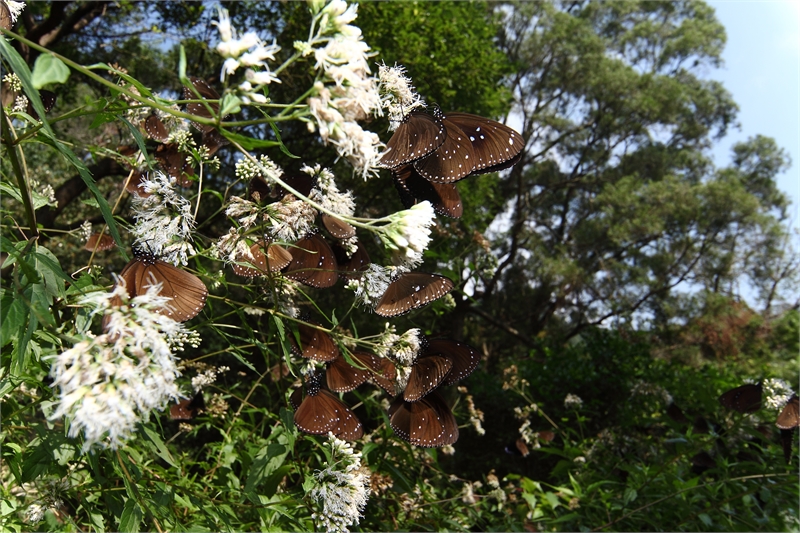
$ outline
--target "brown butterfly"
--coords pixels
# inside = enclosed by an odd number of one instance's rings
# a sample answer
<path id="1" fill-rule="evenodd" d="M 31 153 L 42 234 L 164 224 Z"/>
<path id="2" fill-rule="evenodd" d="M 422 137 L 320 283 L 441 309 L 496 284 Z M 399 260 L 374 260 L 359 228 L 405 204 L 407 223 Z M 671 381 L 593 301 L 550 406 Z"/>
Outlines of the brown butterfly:
<path id="1" fill-rule="evenodd" d="M 195 418 L 199 412 L 205 409 L 205 403 L 202 391 L 198 391 L 194 397 L 190 399 L 186 399 L 181 401 L 177 404 L 170 406 L 170 418 L 174 420 L 187 420 Z"/>
<path id="2" fill-rule="evenodd" d="M 356 235 L 355 227 L 344 221 L 338 218 L 333 217 L 324 213 L 320 217 L 323 225 L 334 238 L 341 240 L 348 239 Z"/>
<path id="3" fill-rule="evenodd" d="M 298 282 L 318 288 L 325 288 L 333 286 L 338 278 L 336 258 L 331 248 L 320 234 L 315 233 L 296 242 L 291 249 L 292 260 L 286 268 L 285 276 Z"/>
<path id="4" fill-rule="evenodd" d="M 206 81 L 201 78 L 190 76 L 189 78 L 195 91 L 200 95 L 201 99 L 210 100 L 214 100 L 214 102 L 195 102 L 186 104 L 186 110 L 189 114 L 204 118 L 213 118 L 219 114 L 219 102 L 220 96 L 218 92 L 209 85 Z M 197 96 L 189 87 L 184 87 L 182 94 L 183 100 L 197 100 Z M 191 123 L 200 131 L 204 133 L 215 129 L 213 125 L 202 124 L 195 122 Z"/>
<path id="5" fill-rule="evenodd" d="M 119 275 L 120 281 L 124 282 L 128 293 L 131 298 L 144 294 L 151 285 L 161 284 L 159 295 L 171 298 L 167 306 L 159 312 L 179 322 L 183 322 L 195 317 L 204 308 L 208 292 L 207 288 L 197 276 L 156 258 L 151 253 L 138 249 L 133 249 L 134 258 L 126 266 Z M 104 323 L 104 330 L 107 324 L 107 314 Z M 122 302 L 114 302 L 118 307 Z"/>
<path id="6" fill-rule="evenodd" d="M 403 394 L 403 399 L 407 402 L 416 402 L 430 393 L 438 387 L 443 381 L 450 371 L 453 365 L 453 362 L 442 356 L 434 355 L 419 356 L 412 365 L 408 383 Z"/>
<path id="7" fill-rule="evenodd" d="M 454 285 L 451 280 L 443 276 L 419 272 L 405 272 L 391 282 L 375 308 L 376 314 L 385 317 L 393 317 L 401 315 L 424 306 L 444 296 L 452 290 Z"/>
<path id="8" fill-rule="evenodd" d="M 344 440 L 354 440 L 360 438 L 363 434 L 363 427 L 361 423 L 348 407 L 328 390 L 322 389 L 321 374 L 312 374 L 306 383 L 306 394 L 304 398 L 301 389 L 295 390 L 290 399 L 290 403 L 295 407 L 294 421 L 298 429 L 306 433 L 318 435 L 327 435 L 329 432 Z"/>
<path id="9" fill-rule="evenodd" d="M 340 356 L 340 351 L 338 346 L 329 333 L 307 324 L 302 323 L 298 323 L 298 330 L 300 341 L 300 346 L 294 348 L 299 356 L 321 362 L 332 362 Z M 290 339 L 294 345 L 294 338 Z"/>
<path id="10" fill-rule="evenodd" d="M 400 394 L 392 403 L 389 410 L 390 425 L 399 437 L 417 446 L 426 447 L 438 447 L 455 443 L 459 434 L 457 424 L 451 410 L 436 391 L 416 402 L 406 402 Z"/>
<path id="11" fill-rule="evenodd" d="M 278 272 L 289 264 L 292 260 L 292 256 L 286 249 L 279 245 L 275 244 L 270 244 L 266 246 L 267 254 L 263 251 L 265 246 L 263 241 L 254 244 L 249 248 L 253 258 L 252 260 L 245 257 L 241 257 L 237 258 L 237 263 L 232 264 L 233 271 L 238 275 L 246 277 L 264 276 L 269 272 Z"/>
<path id="12" fill-rule="evenodd" d="M 452 385 L 470 375 L 477 367 L 480 361 L 480 354 L 467 344 L 453 340 L 445 339 L 434 339 L 428 341 L 422 352 L 425 355 L 438 354 L 449 360 L 452 364 L 452 368 L 443 381 L 442 385 Z"/>
<path id="13" fill-rule="evenodd" d="M 155 113 L 151 113 L 142 123 L 143 128 L 149 137 L 161 143 L 165 143 L 168 140 L 170 133 L 166 126 L 163 122 Z"/>
<path id="14" fill-rule="evenodd" d="M 89 238 L 84 246 L 84 249 L 90 251 L 106 251 L 114 248 L 115 242 L 109 234 L 93 233 Z"/>
<path id="15" fill-rule="evenodd" d="M 370 261 L 369 255 L 361 242 L 358 242 L 356 251 L 348 258 L 345 248 L 334 242 L 331 246 L 338 264 L 339 276 L 347 280 L 360 278 L 364 270 L 368 268 Z"/>
<path id="16" fill-rule="evenodd" d="M 793 394 L 778 416 L 776 422 L 777 427 L 783 430 L 790 430 L 796 428 L 800 425 L 800 402 L 797 394 Z"/>
<path id="17" fill-rule="evenodd" d="M 409 164 L 392 170 L 392 176 L 401 200 L 405 208 L 410 208 L 418 202 L 429 201 L 437 214 L 453 218 L 460 218 L 463 213 L 463 204 L 455 183 L 433 183 L 423 177 Z"/>
<path id="18" fill-rule="evenodd" d="M 354 351 L 351 356 L 352 360 L 362 368 L 351 365 L 342 355 L 328 364 L 326 375 L 328 388 L 337 392 L 348 392 L 353 390 L 368 380 L 372 374 L 380 371 L 380 362 L 379 358 L 370 353 L 362 351 Z"/>
<path id="19" fill-rule="evenodd" d="M 761 409 L 762 399 L 762 385 L 760 382 L 756 384 L 746 384 L 730 390 L 722 394 L 719 398 L 719 402 L 726 408 L 735 410 L 741 413 L 752 413 Z"/>

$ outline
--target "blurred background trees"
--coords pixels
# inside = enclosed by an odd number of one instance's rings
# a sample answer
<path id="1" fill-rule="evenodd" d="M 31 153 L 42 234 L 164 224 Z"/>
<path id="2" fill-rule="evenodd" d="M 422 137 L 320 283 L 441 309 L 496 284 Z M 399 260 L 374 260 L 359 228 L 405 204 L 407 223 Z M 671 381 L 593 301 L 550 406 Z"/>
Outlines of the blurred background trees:
<path id="1" fill-rule="evenodd" d="M 629 512 L 698 481 L 695 454 L 709 449 L 717 462 L 716 480 L 786 471 L 775 431 L 758 442 L 754 427 L 723 413 L 715 397 L 747 378 L 798 380 L 798 259 L 788 220 L 789 199 L 776 187 L 775 177 L 790 165 L 786 154 L 771 138 L 759 135 L 734 147 L 729 166 L 716 168 L 708 149 L 736 124 L 737 105 L 723 86 L 707 76 L 710 67 L 719 65 L 726 32 L 705 2 L 683 1 L 466 3 L 434 2 L 363 3 L 357 23 L 382 62 L 403 64 L 428 103 L 505 120 L 528 140 L 522 160 L 508 172 L 468 178 L 458 184 L 466 208 L 462 220 L 441 219 L 426 263 L 458 281 L 454 310 L 427 310 L 438 332 L 464 340 L 484 353 L 482 368 L 465 383 L 485 416 L 485 437 L 465 429 L 452 457 L 439 456 L 431 502 L 463 489 L 439 486 L 448 475 L 475 480 L 492 471 L 516 485 L 504 519 L 491 517 L 504 503 L 487 495 L 474 513 L 464 509 L 462 522 L 475 529 L 516 528 L 535 521 L 554 520 L 542 527 L 577 530 L 608 524 L 609 529 L 772 529 L 791 522 L 779 505 L 797 499 L 797 484 L 774 484 L 769 495 L 735 480 L 710 501 L 729 501 L 735 512 L 705 510 L 701 501 L 679 496 L 627 518 Z M 186 47 L 190 74 L 214 80 L 222 63 L 208 48 L 217 12 L 207 3 L 119 2 L 30 2 L 17 28 L 18 33 L 78 62 L 117 64 L 158 92 L 178 94 L 177 45 Z M 103 152 L 129 142 L 126 131 L 111 123 L 97 123 L 105 88 L 74 77 L 58 91 L 65 109 L 84 103 L 84 119 L 54 124 L 62 136 L 85 149 L 95 178 L 109 194 L 127 172 Z M 268 155 L 289 171 L 308 161 L 333 167 L 342 187 L 352 189 L 364 214 L 377 215 L 401 208 L 388 174 L 363 183 L 301 124 L 287 125 L 280 134 L 288 150 L 302 160 L 271 150 Z M 258 30 L 266 40 L 275 39 L 287 55 L 308 29 L 305 3 L 224 2 L 236 27 Z M 406 510 L 401 525 L 383 522 L 387 509 L 403 510 L 403 497 L 432 470 L 394 473 L 395 489 L 370 502 L 364 529 L 455 528 L 446 506 L 425 516 Z M 59 206 L 42 214 L 43 227 L 70 231 L 82 224 L 84 186 L 54 157 L 41 154 L 42 176 L 55 187 Z M 534 403 L 557 427 L 532 412 L 533 426 L 557 432 L 554 440 L 525 457 L 505 453 L 523 421 L 512 409 Z M 202 207 L 203 231 L 211 240 L 225 231 L 218 198 L 208 195 Z M 308 85 L 311 69 L 307 77 L 285 78 L 272 88 L 276 102 Z M 71 250 L 63 269 L 78 269 L 85 258 L 71 240 L 46 232 L 47 237 Z M 221 188 L 233 180 L 232 165 L 225 165 L 207 181 Z M 414 314 L 396 321 L 399 330 L 431 324 Z M 669 403 L 682 406 L 688 423 L 666 416 Z M 580 410 L 565 408 L 564 397 L 572 392 L 584 400 Z M 388 140 L 387 124 L 377 121 L 369 127 Z M 15 43 L 31 66 L 38 54 Z M 337 304 L 320 295 L 322 305 L 332 310 Z M 367 243 L 370 253 L 381 255 L 378 245 Z M 757 448 L 761 456 L 741 458 Z"/>

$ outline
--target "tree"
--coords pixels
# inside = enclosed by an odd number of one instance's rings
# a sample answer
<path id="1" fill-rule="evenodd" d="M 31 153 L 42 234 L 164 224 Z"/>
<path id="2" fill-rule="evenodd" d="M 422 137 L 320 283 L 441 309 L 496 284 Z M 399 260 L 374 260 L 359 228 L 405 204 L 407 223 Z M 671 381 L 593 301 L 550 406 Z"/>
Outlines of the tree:
<path id="1" fill-rule="evenodd" d="M 741 298 L 740 284 L 744 278 L 759 288 L 758 298 L 766 308 L 796 273 L 796 260 L 787 248 L 786 199 L 775 189 L 775 177 L 788 162 L 772 140 L 761 137 L 737 146 L 731 167 L 715 171 L 704 152 L 734 124 L 737 106 L 720 83 L 702 78 L 703 68 L 719 64 L 726 35 L 710 7 L 701 2 L 684 2 L 566 3 L 521 3 L 497 8 L 505 16 L 501 47 L 517 66 L 510 82 L 515 101 L 513 115 L 519 118 L 529 147 L 522 161 L 502 181 L 501 190 L 510 207 L 493 226 L 495 252 L 501 261 L 493 276 L 480 278 L 471 312 L 490 318 L 530 340 L 540 332 L 568 339 L 591 325 L 616 320 L 666 324 L 685 310 L 687 288 L 699 288 Z"/>

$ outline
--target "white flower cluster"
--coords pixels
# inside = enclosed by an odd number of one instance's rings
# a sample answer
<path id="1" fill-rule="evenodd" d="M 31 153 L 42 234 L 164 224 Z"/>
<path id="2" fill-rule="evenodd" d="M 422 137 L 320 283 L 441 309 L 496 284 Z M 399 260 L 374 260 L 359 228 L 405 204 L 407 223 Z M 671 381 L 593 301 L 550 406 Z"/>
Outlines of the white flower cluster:
<path id="1" fill-rule="evenodd" d="M 264 86 L 274 82 L 280 83 L 280 79 L 270 70 L 267 61 L 275 61 L 275 55 L 282 49 L 274 43 L 270 45 L 264 44 L 255 32 L 248 32 L 239 38 L 235 29 L 232 27 L 228 11 L 223 8 L 218 8 L 219 22 L 215 23 L 220 33 L 220 41 L 216 47 L 217 52 L 225 58 L 219 78 L 224 82 L 227 76 L 234 74 L 241 67 L 247 67 L 245 71 L 245 81 L 240 84 L 238 88 L 245 103 L 267 103 L 268 99 L 260 91 Z M 259 67 L 258 71 L 250 67 Z"/>
<path id="2" fill-rule="evenodd" d="M 19 16 L 26 6 L 25 2 L 21 1 L 11 0 L 4 0 L 9 10 L 12 22 L 12 24 L 16 23 Z"/>
<path id="3" fill-rule="evenodd" d="M 53 387 L 58 388 L 58 404 L 50 419 L 65 417 L 69 419 L 69 434 L 72 438 L 84 433 L 84 452 L 96 444 L 102 447 L 116 448 L 131 436 L 137 423 L 155 409 L 163 409 L 169 400 L 178 398 L 180 393 L 175 381 L 179 374 L 173 350 L 182 348 L 184 343 L 199 345 L 199 337 L 179 323 L 157 311 L 168 304 L 170 298 L 159 296 L 160 284 L 149 285 L 146 293 L 129 300 L 124 283 L 120 279 L 112 292 L 90 293 L 79 302 L 92 308 L 92 314 L 104 313 L 108 317 L 107 333 L 80 342 L 56 357 L 52 365 L 50 375 L 54 378 Z M 111 301 L 119 301 L 123 305 L 113 306 Z"/>
<path id="4" fill-rule="evenodd" d="M 309 492 L 310 498 L 319 506 L 319 510 L 311 515 L 319 531 L 323 529 L 329 533 L 348 533 L 348 526 L 358 524 L 369 497 L 370 478 L 361 468 L 361 452 L 354 452 L 350 444 L 329 434 L 329 442 L 332 451 L 330 464 L 323 470 L 314 473 L 316 484 Z"/>
<path id="5" fill-rule="evenodd" d="M 791 387 L 783 380 L 779 379 L 770 378 L 763 381 L 762 386 L 765 407 L 770 410 L 777 411 L 783 408 L 793 394 Z"/>
<path id="6" fill-rule="evenodd" d="M 357 171 L 364 179 L 378 173 L 377 161 L 384 146 L 376 134 L 362 129 L 357 122 L 373 115 L 380 115 L 382 111 L 376 80 L 370 74 L 368 59 L 374 54 L 362 40 L 361 29 L 349 24 L 356 18 L 357 4 L 349 5 L 343 0 L 333 0 L 320 9 L 318 3 L 310 4 L 315 16 L 312 25 L 312 35 L 308 41 L 295 43 L 295 48 L 305 56 L 313 54 L 316 60 L 315 69 L 323 74 L 323 80 L 314 84 L 315 95 L 307 100 L 323 142 L 333 144 L 340 156 L 347 158 Z"/>
<path id="7" fill-rule="evenodd" d="M 22 90 L 22 83 L 20 79 L 17 74 L 12 72 L 7 74 L 3 76 L 2 81 L 7 84 L 9 90 L 14 92 L 18 92 Z"/>
<path id="8" fill-rule="evenodd" d="M 421 330 L 417 328 L 409 329 L 401 335 L 397 335 L 394 325 L 386 323 L 384 331 L 379 338 L 375 346 L 375 352 L 378 356 L 392 359 L 396 367 L 396 387 L 400 390 L 404 389 L 408 382 L 413 364 L 422 347 L 423 337 Z"/>
<path id="9" fill-rule="evenodd" d="M 642 396 L 653 396 L 657 398 L 666 406 L 670 405 L 673 401 L 673 397 L 664 387 L 641 380 L 637 380 L 631 388 L 631 397 Z"/>
<path id="10" fill-rule="evenodd" d="M 417 108 L 425 106 L 425 101 L 420 95 L 416 93 L 410 79 L 406 75 L 406 69 L 399 64 L 391 68 L 382 63 L 379 67 L 379 89 L 382 107 L 386 109 L 390 122 L 390 130 L 395 130 L 407 114 Z"/>
<path id="11" fill-rule="evenodd" d="M 193 255 L 195 251 L 190 241 L 194 224 L 194 219 L 190 202 L 174 189 L 175 180 L 160 172 L 154 172 L 149 179 L 143 180 L 140 186 L 149 196 L 132 195 L 132 208 L 137 221 L 131 231 L 136 237 L 134 244 L 143 247 L 159 259 L 176 265 L 180 264 L 187 265 L 188 255 Z"/>
<path id="12" fill-rule="evenodd" d="M 346 288 L 355 291 L 355 299 L 358 304 L 370 307 L 374 307 L 386 291 L 391 281 L 391 277 L 395 273 L 396 269 L 391 267 L 384 267 L 375 263 L 370 263 L 367 268 L 362 274 L 360 278 L 351 280 L 347 283 Z"/>
<path id="13" fill-rule="evenodd" d="M 583 403 L 582 399 L 576 395 L 568 393 L 564 400 L 564 407 L 567 409 L 580 409 Z"/>
<path id="14" fill-rule="evenodd" d="M 268 212 L 271 234 L 275 239 L 288 242 L 294 242 L 306 236 L 312 230 L 317 214 L 316 209 L 304 201 L 298 199 L 291 195 L 286 195 L 283 199 L 270 205 Z"/>
<path id="15" fill-rule="evenodd" d="M 301 169 L 301 171 L 317 178 L 317 185 L 312 191 L 312 199 L 318 203 L 325 209 L 337 214 L 347 216 L 352 216 L 355 210 L 355 202 L 350 191 L 340 192 L 335 182 L 334 174 L 327 168 L 323 168 L 318 163 L 313 167 L 305 164 Z"/>
<path id="16" fill-rule="evenodd" d="M 409 209 L 398 211 L 388 216 L 390 223 L 383 227 L 379 235 L 385 246 L 392 251 L 394 262 L 409 269 L 413 268 L 421 263 L 423 254 L 431 240 L 429 227 L 434 223 L 435 215 L 432 205 L 426 200 L 413 206 Z"/>
<path id="17" fill-rule="evenodd" d="M 217 368 L 208 368 L 192 378 L 191 383 L 194 391 L 198 392 L 209 385 L 213 384 L 216 380 L 218 374 L 227 372 L 231 369 L 225 365 Z"/>

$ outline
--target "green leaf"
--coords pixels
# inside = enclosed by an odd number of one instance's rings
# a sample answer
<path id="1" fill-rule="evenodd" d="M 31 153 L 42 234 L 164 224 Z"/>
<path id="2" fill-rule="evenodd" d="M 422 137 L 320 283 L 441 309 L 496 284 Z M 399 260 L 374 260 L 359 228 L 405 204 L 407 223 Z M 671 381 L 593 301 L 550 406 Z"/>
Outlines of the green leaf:
<path id="1" fill-rule="evenodd" d="M 8 63 L 12 70 L 19 78 L 28 97 L 42 121 L 42 126 L 40 132 L 67 160 L 78 172 L 89 190 L 99 203 L 101 212 L 111 235 L 118 244 L 123 244 L 117 225 L 110 208 L 102 193 L 100 192 L 86 166 L 68 147 L 59 141 L 46 118 L 46 113 L 36 88 L 33 83 L 30 71 L 26 63 L 16 50 L 12 48 L 6 39 L 0 38 L 0 54 Z M 121 253 L 126 261 L 128 260 L 126 252 L 121 249 Z"/>
<path id="2" fill-rule="evenodd" d="M 46 85 L 53 83 L 58 84 L 62 84 L 66 82 L 70 74 L 69 68 L 59 59 L 49 54 L 41 54 L 36 58 L 32 75 L 32 84 L 36 89 L 40 89 Z"/>
<path id="3" fill-rule="evenodd" d="M 238 134 L 224 130 L 220 130 L 220 133 L 229 140 L 242 146 L 246 150 L 252 150 L 258 148 L 266 148 L 278 146 L 282 146 L 280 142 L 266 139 L 256 139 L 251 137 Z"/>
<path id="4" fill-rule="evenodd" d="M 28 318 L 28 307 L 19 299 L 15 299 L 10 291 L 7 291 L 0 300 L 0 347 L 4 347 L 13 340 L 18 339 L 20 335 L 24 333 L 24 327 Z"/>
<path id="5" fill-rule="evenodd" d="M 242 100 L 235 95 L 231 94 L 226 94 L 223 98 L 220 107 L 220 116 L 225 116 L 231 114 L 239 113 L 241 110 L 241 106 Z"/>
<path id="6" fill-rule="evenodd" d="M 120 532 L 133 533 L 140 531 L 140 526 L 143 516 L 142 510 L 138 504 L 133 498 L 129 498 L 125 503 L 120 520 L 119 527 Z"/>
<path id="7" fill-rule="evenodd" d="M 148 445 L 157 455 L 170 465 L 176 468 L 180 468 L 169 452 L 160 436 L 149 427 L 143 424 L 140 426 L 148 440 L 149 440 Z"/>

